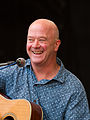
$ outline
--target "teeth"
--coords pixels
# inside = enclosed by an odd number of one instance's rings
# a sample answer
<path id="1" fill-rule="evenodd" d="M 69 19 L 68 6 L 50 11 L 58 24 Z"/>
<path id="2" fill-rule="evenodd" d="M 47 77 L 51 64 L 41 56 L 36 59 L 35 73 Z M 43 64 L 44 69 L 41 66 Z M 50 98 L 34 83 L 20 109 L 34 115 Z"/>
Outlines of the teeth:
<path id="1" fill-rule="evenodd" d="M 41 51 L 33 51 L 34 54 L 41 54 L 43 52 Z"/>

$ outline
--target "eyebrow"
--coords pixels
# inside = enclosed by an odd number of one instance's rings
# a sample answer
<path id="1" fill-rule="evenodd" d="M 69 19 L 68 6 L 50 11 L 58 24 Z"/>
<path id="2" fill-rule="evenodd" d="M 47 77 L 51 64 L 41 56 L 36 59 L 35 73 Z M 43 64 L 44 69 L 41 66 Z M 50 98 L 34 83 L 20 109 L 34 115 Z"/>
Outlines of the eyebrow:
<path id="1" fill-rule="evenodd" d="M 42 36 L 41 36 L 37 38 L 41 38 L 48 39 L 46 37 Z M 32 36 L 27 36 L 27 38 L 35 38 Z"/>
<path id="2" fill-rule="evenodd" d="M 27 36 L 27 38 L 32 38 L 32 36 Z"/>

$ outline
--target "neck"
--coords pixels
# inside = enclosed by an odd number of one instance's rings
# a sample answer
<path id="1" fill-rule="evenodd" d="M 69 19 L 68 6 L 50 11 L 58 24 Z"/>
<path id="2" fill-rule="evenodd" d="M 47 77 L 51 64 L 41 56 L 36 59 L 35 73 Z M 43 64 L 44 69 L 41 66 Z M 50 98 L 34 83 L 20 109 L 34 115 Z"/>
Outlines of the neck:
<path id="1" fill-rule="evenodd" d="M 38 65 L 32 64 L 32 67 L 38 81 L 42 80 L 43 79 L 48 79 L 49 80 L 56 76 L 56 75 L 58 72 L 60 68 L 60 67 L 55 60 L 54 62 L 49 64 L 45 64 L 41 65 L 42 64 Z"/>

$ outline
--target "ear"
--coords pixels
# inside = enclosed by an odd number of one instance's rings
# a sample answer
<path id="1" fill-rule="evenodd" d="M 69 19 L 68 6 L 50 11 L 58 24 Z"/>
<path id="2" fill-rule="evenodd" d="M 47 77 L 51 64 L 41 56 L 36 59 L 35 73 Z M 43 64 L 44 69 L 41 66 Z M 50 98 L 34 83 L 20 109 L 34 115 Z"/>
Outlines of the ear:
<path id="1" fill-rule="evenodd" d="M 55 43 L 55 51 L 57 52 L 61 43 L 61 40 L 59 39 L 57 39 Z"/>

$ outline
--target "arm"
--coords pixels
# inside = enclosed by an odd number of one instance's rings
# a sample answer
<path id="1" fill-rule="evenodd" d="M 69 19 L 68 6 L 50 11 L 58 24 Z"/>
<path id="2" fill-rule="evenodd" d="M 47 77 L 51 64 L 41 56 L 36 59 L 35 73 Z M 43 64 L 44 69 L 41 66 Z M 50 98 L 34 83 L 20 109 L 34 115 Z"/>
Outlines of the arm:
<path id="1" fill-rule="evenodd" d="M 80 91 L 78 92 L 73 93 L 68 102 L 68 104 L 65 116 L 65 120 L 90 120 L 90 114 L 89 107 L 87 99 L 86 94 L 84 89 L 80 89 Z"/>

